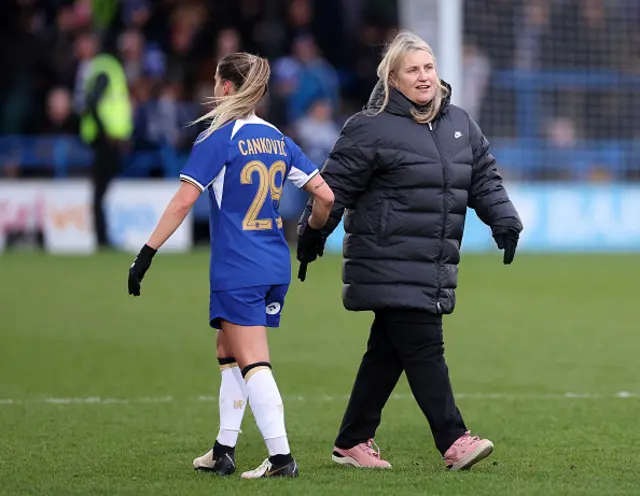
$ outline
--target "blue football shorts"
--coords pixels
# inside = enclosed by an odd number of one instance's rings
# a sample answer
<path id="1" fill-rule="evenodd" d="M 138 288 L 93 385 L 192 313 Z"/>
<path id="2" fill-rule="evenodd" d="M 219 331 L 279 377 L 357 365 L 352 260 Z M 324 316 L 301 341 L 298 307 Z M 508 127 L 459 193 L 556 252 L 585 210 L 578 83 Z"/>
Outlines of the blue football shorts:
<path id="1" fill-rule="evenodd" d="M 263 326 L 275 328 L 279 327 L 281 313 L 284 306 L 285 297 L 288 291 L 289 284 L 259 286 L 221 291 L 212 291 L 210 298 L 210 327 L 221 330 L 221 321 L 226 321 L 234 324 L 246 326 Z"/>

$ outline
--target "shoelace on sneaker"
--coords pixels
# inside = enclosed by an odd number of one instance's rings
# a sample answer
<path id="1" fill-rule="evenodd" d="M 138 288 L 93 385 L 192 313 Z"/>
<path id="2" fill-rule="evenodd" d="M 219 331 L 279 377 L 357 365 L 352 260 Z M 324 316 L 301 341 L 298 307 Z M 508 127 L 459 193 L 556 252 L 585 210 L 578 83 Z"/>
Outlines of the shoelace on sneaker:
<path id="1" fill-rule="evenodd" d="M 480 440 L 479 436 L 471 436 L 471 432 L 467 431 L 462 437 L 457 440 L 454 444 L 461 444 L 468 441 L 478 441 Z"/>
<path id="2" fill-rule="evenodd" d="M 377 458 L 380 458 L 380 449 L 377 445 L 373 439 L 369 439 L 366 444 L 367 445 L 362 447 L 362 449 L 368 454 Z"/>

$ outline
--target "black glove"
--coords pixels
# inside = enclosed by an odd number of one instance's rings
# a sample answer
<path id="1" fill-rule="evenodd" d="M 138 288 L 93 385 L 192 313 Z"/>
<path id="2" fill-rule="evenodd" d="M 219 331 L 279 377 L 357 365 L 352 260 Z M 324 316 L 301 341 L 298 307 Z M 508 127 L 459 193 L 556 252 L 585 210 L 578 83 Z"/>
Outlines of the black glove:
<path id="1" fill-rule="evenodd" d="M 519 238 L 519 232 L 509 229 L 504 231 L 495 233 L 493 236 L 499 249 L 504 250 L 503 263 L 507 265 L 511 264 L 514 258 L 517 245 Z"/>
<path id="2" fill-rule="evenodd" d="M 315 229 L 310 226 L 307 222 L 301 230 L 299 235 L 297 245 L 297 260 L 301 263 L 298 274 L 298 278 L 303 282 L 306 278 L 307 265 L 323 255 L 324 249 L 324 239 L 321 230 Z"/>
<path id="3" fill-rule="evenodd" d="M 152 248 L 145 244 L 142 248 L 129 269 L 128 286 L 129 295 L 140 296 L 140 284 L 144 276 L 151 264 L 153 256 L 157 253 L 157 250 Z"/>

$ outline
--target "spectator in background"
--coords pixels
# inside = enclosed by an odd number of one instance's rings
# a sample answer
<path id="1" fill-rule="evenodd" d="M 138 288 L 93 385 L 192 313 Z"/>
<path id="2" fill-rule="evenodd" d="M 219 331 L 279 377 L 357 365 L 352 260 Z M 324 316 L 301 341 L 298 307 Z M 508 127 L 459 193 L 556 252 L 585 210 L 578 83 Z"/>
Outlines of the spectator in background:
<path id="1" fill-rule="evenodd" d="M 149 0 L 120 0 L 122 5 L 121 11 L 123 24 L 129 27 L 141 29 L 147 24 L 151 16 L 151 12 Z"/>
<path id="2" fill-rule="evenodd" d="M 132 134 L 133 126 L 130 97 L 125 74 L 122 66 L 116 58 L 106 53 L 102 53 L 89 61 L 86 67 L 81 88 L 84 104 L 80 126 L 80 133 L 84 142 L 92 148 L 94 157 L 91 176 L 94 188 L 93 195 L 94 226 L 98 245 L 102 247 L 110 247 L 105 216 L 103 208 L 103 201 L 111 181 L 119 171 L 125 146 Z"/>
<path id="3" fill-rule="evenodd" d="M 474 120 L 480 120 L 480 110 L 485 97 L 490 79 L 491 72 L 490 61 L 486 55 L 480 51 L 476 44 L 469 43 L 465 43 L 463 47 L 462 96 L 462 107 L 471 115 Z"/>
<path id="4" fill-rule="evenodd" d="M 117 12 L 120 6 L 120 0 L 76 0 L 75 5 L 80 6 L 86 11 L 91 23 L 91 27 L 104 37 L 107 33 L 107 31 L 116 17 Z"/>
<path id="5" fill-rule="evenodd" d="M 135 88 L 135 94 L 137 103 L 134 113 L 134 145 L 136 149 L 151 150 L 159 153 L 158 166 L 162 165 L 166 175 L 171 176 L 179 169 L 179 153 L 190 148 L 198 133 L 199 126 L 186 126 L 198 117 L 199 106 L 186 96 L 182 84 L 178 81 L 166 79 L 166 61 L 163 53 L 155 43 L 150 43 L 144 55 L 141 78 Z"/>
<path id="6" fill-rule="evenodd" d="M 231 27 L 221 30 L 218 36 L 216 46 L 216 62 L 228 55 L 241 51 L 241 39 L 237 30 Z"/>
<path id="7" fill-rule="evenodd" d="M 141 76 L 144 68 L 144 59 L 145 41 L 141 32 L 136 29 L 127 29 L 118 37 L 118 48 L 125 72 L 129 85 L 134 85 Z"/>
<path id="8" fill-rule="evenodd" d="M 463 40 L 473 40 L 478 49 L 490 60 L 492 71 L 508 70 L 513 68 L 517 35 L 516 30 L 516 20 L 521 16 L 520 3 L 512 0 L 473 0 L 464 2 L 464 17 L 466 21 L 464 27 Z M 489 85 L 486 91 L 486 98 L 491 104 L 485 107 L 489 113 L 488 118 L 478 118 L 487 136 L 512 136 L 514 132 L 513 116 L 517 105 L 514 93 L 496 85 Z"/>
<path id="9" fill-rule="evenodd" d="M 519 22 L 518 32 L 519 34 L 516 38 L 515 57 L 514 64 L 516 68 L 533 71 L 540 68 L 541 62 L 541 58 L 544 47 L 543 40 L 548 36 L 550 27 L 550 4 L 549 0 L 531 0 L 523 6 L 524 14 Z"/>
<path id="10" fill-rule="evenodd" d="M 547 125 L 547 142 L 541 150 L 540 157 L 536 162 L 540 165 L 534 169 L 536 180 L 551 181 L 574 180 L 588 180 L 592 182 L 599 182 L 611 180 L 612 172 L 607 164 L 611 165 L 606 146 L 599 146 L 597 152 L 588 153 L 584 149 L 584 145 L 580 145 L 575 123 L 569 117 L 554 117 Z"/>
<path id="11" fill-rule="evenodd" d="M 132 102 L 137 109 L 150 99 L 151 91 L 154 87 L 164 84 L 166 72 L 166 63 L 164 54 L 155 43 L 150 43 L 147 48 L 143 56 L 141 71 L 138 78 L 129 82 L 132 96 Z"/>
<path id="12" fill-rule="evenodd" d="M 493 66 L 500 69 L 513 67 L 514 51 L 516 36 L 515 21 L 520 15 L 518 2 L 511 0 L 472 0 L 464 3 L 464 18 L 472 21 L 465 24 L 465 38 L 469 36 L 476 40 L 479 47 L 491 60 Z M 501 40 L 497 44 L 496 40 Z"/>
<path id="13" fill-rule="evenodd" d="M 167 77 L 169 81 L 179 83 L 188 95 L 192 93 L 196 85 L 199 67 L 199 59 L 196 49 L 199 35 L 207 20 L 206 10 L 200 4 L 180 4 L 171 15 L 170 24 L 169 43 L 165 50 L 167 63 Z"/>
<path id="14" fill-rule="evenodd" d="M 34 134 L 59 135 L 77 135 L 79 128 L 79 122 L 77 116 L 73 113 L 71 97 L 71 93 L 65 87 L 55 87 L 48 93 L 45 114 L 42 119 L 33 120 L 35 125 L 29 130 Z"/>
<path id="15" fill-rule="evenodd" d="M 545 126 L 546 136 L 545 146 L 540 151 L 540 157 L 531 169 L 534 180 L 553 181 L 567 180 L 571 178 L 571 173 L 579 169 L 579 163 L 582 159 L 577 148 L 577 132 L 575 124 L 570 118 L 561 116 L 549 119 Z"/>
<path id="16" fill-rule="evenodd" d="M 215 72 L 219 60 L 228 55 L 242 51 L 243 41 L 239 32 L 234 28 L 229 27 L 221 30 L 217 35 L 215 43 L 215 52 L 211 57 L 207 57 L 202 60 L 199 67 L 198 76 L 194 89 L 192 101 L 195 105 L 200 106 L 199 113 L 206 113 L 211 110 L 210 102 L 214 96 L 212 82 L 215 78 Z"/>
<path id="17" fill-rule="evenodd" d="M 561 71 L 574 70 L 586 70 L 607 75 L 623 69 L 629 59 L 628 43 L 625 38 L 624 24 L 619 17 L 615 17 L 613 8 L 602 0 L 565 0 L 564 2 L 553 4 L 549 31 L 545 39 L 544 59 L 545 67 Z M 586 85 L 581 88 L 566 90 L 559 88 L 554 93 L 556 111 L 570 116 L 575 122 L 581 135 L 587 139 L 619 139 L 621 131 L 620 127 L 621 101 L 619 92 L 610 91 L 604 92 L 598 88 Z"/>
<path id="18" fill-rule="evenodd" d="M 92 8 L 94 0 L 73 0 L 73 6 L 74 16 L 77 28 L 84 30 L 88 30 L 92 28 L 92 20 L 94 13 Z M 96 5 L 100 2 L 105 0 L 95 0 Z"/>
<path id="19" fill-rule="evenodd" d="M 37 140 L 27 140 L 31 157 L 29 168 L 21 168 L 20 159 L 3 163 L 5 167 L 9 165 L 8 172 L 16 177 L 51 177 L 54 173 L 55 168 L 54 163 L 56 156 L 60 157 L 59 152 L 64 149 L 70 149 L 73 145 L 70 141 L 76 139 L 79 129 L 79 122 L 77 116 L 73 111 L 70 91 L 63 87 L 54 87 L 47 93 L 46 102 L 39 114 L 29 120 L 25 128 L 25 133 L 31 137 L 46 136 L 53 139 Z"/>
<path id="20" fill-rule="evenodd" d="M 75 21 L 73 9 L 72 5 L 64 5 L 55 13 L 55 23 L 49 28 L 45 38 L 48 49 L 47 51 L 48 63 L 48 73 L 54 83 L 66 86 L 70 88 L 73 87 L 74 79 L 74 71 L 76 63 L 74 56 L 74 39 Z"/>
<path id="21" fill-rule="evenodd" d="M 153 80 L 162 80 L 166 77 L 167 65 L 166 56 L 157 43 L 153 42 L 147 44 L 143 60 L 143 76 L 150 78 Z"/>
<path id="22" fill-rule="evenodd" d="M 383 45 L 383 36 L 382 31 L 378 26 L 371 24 L 367 24 L 361 28 L 358 34 L 357 41 L 353 46 L 355 63 L 355 79 L 356 83 L 352 95 L 359 103 L 358 107 L 361 108 L 367 101 L 369 97 L 371 89 L 375 86 L 378 80 L 376 74 L 376 70 L 379 60 L 381 49 Z"/>
<path id="23" fill-rule="evenodd" d="M 341 130 L 334 120 L 332 103 L 325 99 L 321 99 L 314 102 L 308 112 L 292 124 L 292 134 L 300 145 L 301 149 L 316 167 L 321 168 L 338 138 Z M 279 208 L 282 215 L 286 218 L 294 219 L 304 207 L 308 195 L 303 191 L 298 189 L 291 182 L 285 182 L 281 204 Z M 292 221 L 291 223 L 285 222 L 285 228 L 293 234 L 296 228 L 296 223 Z"/>
<path id="24" fill-rule="evenodd" d="M 47 89 L 42 83 L 41 72 L 45 65 L 46 46 L 39 36 L 38 15 L 31 9 L 17 9 L 15 16 L 0 34 L 0 60 L 3 70 L 0 76 L 0 132 L 10 134 L 23 132 L 30 119 L 39 112 Z"/>
<path id="25" fill-rule="evenodd" d="M 288 102 L 297 88 L 298 71 L 299 67 L 293 57 L 287 56 L 279 58 L 275 61 L 272 67 L 272 75 L 270 85 L 271 90 L 269 96 L 273 104 L 271 108 L 269 119 L 272 122 L 286 133 L 287 125 L 289 124 L 288 113 Z"/>
<path id="26" fill-rule="evenodd" d="M 287 108 L 286 117 L 286 122 L 291 123 L 303 116 L 314 102 L 319 99 L 326 99 L 330 101 L 334 109 L 339 107 L 339 86 L 336 71 L 319 53 L 315 41 L 311 35 L 306 34 L 298 37 L 294 42 L 293 56 L 279 59 L 274 65 L 275 90 L 279 99 L 283 101 Z"/>
<path id="27" fill-rule="evenodd" d="M 321 168 L 328 156 L 332 148 L 339 137 L 340 129 L 333 119 L 333 110 L 331 102 L 325 99 L 321 99 L 314 102 L 308 112 L 294 123 L 294 131 L 300 145 L 305 154 L 318 168 Z"/>
<path id="28" fill-rule="evenodd" d="M 169 147 L 181 150 L 190 148 L 195 138 L 192 127 L 186 127 L 186 123 L 191 122 L 198 116 L 198 110 L 196 106 L 180 101 L 181 87 L 176 83 L 163 85 L 155 82 L 152 86 L 150 98 L 144 102 L 136 109 L 135 122 L 136 136 L 147 146 L 158 149 Z"/>
<path id="29" fill-rule="evenodd" d="M 313 102 L 318 99 L 327 99 L 335 109 L 339 106 L 339 90 L 338 79 L 335 69 L 319 54 L 317 45 L 313 37 L 309 35 L 302 35 L 295 40 L 293 53 L 299 67 L 297 86 L 290 101 L 289 110 L 289 118 L 293 121 L 303 115 L 310 107 Z"/>
<path id="30" fill-rule="evenodd" d="M 90 31 L 85 30 L 78 33 L 74 45 L 75 54 L 77 59 L 77 65 L 75 73 L 75 81 L 73 93 L 73 108 L 79 115 L 85 107 L 85 102 L 84 83 L 87 70 L 93 59 L 98 53 L 99 41 L 96 34 Z"/>
<path id="31" fill-rule="evenodd" d="M 287 6 L 287 25 L 286 23 L 287 38 L 292 44 L 288 48 L 290 52 L 294 50 L 293 44 L 295 39 L 300 36 L 313 33 L 313 28 L 312 24 L 313 20 L 313 10 L 312 6 L 308 0 L 291 0 Z"/>

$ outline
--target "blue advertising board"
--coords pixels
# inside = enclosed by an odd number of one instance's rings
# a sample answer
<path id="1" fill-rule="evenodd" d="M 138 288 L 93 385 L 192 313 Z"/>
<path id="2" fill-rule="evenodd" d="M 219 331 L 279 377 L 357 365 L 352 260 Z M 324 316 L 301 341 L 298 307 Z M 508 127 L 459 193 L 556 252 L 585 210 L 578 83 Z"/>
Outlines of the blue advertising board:
<path id="1" fill-rule="evenodd" d="M 619 184 L 578 185 L 574 184 L 506 184 L 512 200 L 518 210 L 524 225 L 518 251 L 545 252 L 577 252 L 640 251 L 640 186 Z M 474 211 L 468 210 L 461 251 L 482 252 L 496 249 L 489 228 L 478 219 Z M 341 224 L 328 240 L 326 248 L 328 252 L 341 252 L 344 232 Z"/>

